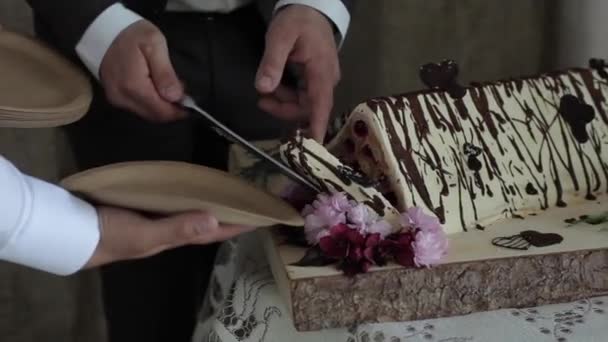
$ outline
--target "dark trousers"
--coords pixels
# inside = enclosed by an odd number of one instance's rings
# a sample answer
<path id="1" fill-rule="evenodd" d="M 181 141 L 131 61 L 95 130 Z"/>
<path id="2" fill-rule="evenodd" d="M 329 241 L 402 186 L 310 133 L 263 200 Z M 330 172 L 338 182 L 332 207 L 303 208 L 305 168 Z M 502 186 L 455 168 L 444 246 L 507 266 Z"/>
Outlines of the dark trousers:
<path id="1" fill-rule="evenodd" d="M 249 139 L 264 139 L 278 137 L 284 129 L 284 124 L 257 109 L 258 96 L 254 88 L 255 73 L 263 51 L 265 24 L 253 6 L 225 15 L 207 15 L 199 13 L 165 14 L 159 18 L 157 24 L 166 35 L 170 49 L 172 62 L 180 78 L 185 82 L 187 91 L 200 105 L 226 124 Z M 157 341 L 176 342 L 189 341 L 195 324 L 197 311 L 205 290 L 217 246 L 191 246 L 170 251 L 146 259 L 119 263 L 102 268 L 103 295 L 111 342 Z M 151 124 L 128 112 L 112 107 L 105 99 L 102 89 L 97 87 L 90 111 L 81 121 L 67 128 L 69 138 L 80 170 L 116 162 L 139 160 L 175 160 L 197 163 L 222 169 L 226 167 L 228 144 L 206 128 L 203 122 L 194 117 L 170 124 Z"/>

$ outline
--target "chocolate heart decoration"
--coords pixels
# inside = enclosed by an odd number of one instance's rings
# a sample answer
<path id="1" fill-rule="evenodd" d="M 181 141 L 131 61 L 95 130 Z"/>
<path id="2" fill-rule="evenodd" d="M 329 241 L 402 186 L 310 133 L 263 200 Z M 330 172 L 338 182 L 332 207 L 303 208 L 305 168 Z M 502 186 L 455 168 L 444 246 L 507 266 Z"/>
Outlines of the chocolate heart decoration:
<path id="1" fill-rule="evenodd" d="M 536 247 L 544 247 L 552 245 L 561 243 L 563 241 L 563 237 L 556 233 L 543 233 L 536 231 L 530 230 L 520 232 L 521 237 L 532 245 Z"/>
<path id="2" fill-rule="evenodd" d="M 519 234 L 506 237 L 497 237 L 491 240 L 493 245 L 510 249 L 521 250 L 526 250 L 530 247 L 530 243 L 521 237 L 520 233 Z"/>
<path id="3" fill-rule="evenodd" d="M 563 237 L 556 233 L 543 233 L 532 230 L 528 230 L 520 232 L 519 234 L 506 237 L 497 237 L 491 240 L 493 245 L 506 248 L 518 250 L 528 250 L 530 246 L 543 247 L 561 243 L 563 241 Z"/>
<path id="4" fill-rule="evenodd" d="M 588 141 L 589 137 L 585 126 L 590 123 L 595 117 L 595 113 L 593 107 L 583 102 L 573 95 L 568 94 L 563 96 L 560 101 L 559 112 L 565 122 L 569 125 L 574 136 L 579 143 L 584 143 Z"/>
<path id="5" fill-rule="evenodd" d="M 447 88 L 450 84 L 454 82 L 458 73 L 458 68 L 457 64 L 452 61 L 444 61 L 440 63 L 428 63 L 424 65 L 420 68 L 420 75 L 421 79 L 429 88 L 433 88 L 442 89 Z"/>
<path id="6" fill-rule="evenodd" d="M 590 67 L 598 72 L 599 76 L 605 79 L 608 79 L 608 72 L 605 70 L 608 69 L 608 65 L 605 60 L 601 59 L 590 59 L 589 61 L 589 65 Z"/>
<path id="7" fill-rule="evenodd" d="M 448 92 L 452 98 L 461 98 L 466 94 L 466 90 L 458 84 L 456 79 L 459 72 L 458 65 L 452 60 L 446 60 L 439 63 L 428 63 L 422 66 L 419 73 L 420 78 L 425 85 L 430 88 L 443 90 Z"/>

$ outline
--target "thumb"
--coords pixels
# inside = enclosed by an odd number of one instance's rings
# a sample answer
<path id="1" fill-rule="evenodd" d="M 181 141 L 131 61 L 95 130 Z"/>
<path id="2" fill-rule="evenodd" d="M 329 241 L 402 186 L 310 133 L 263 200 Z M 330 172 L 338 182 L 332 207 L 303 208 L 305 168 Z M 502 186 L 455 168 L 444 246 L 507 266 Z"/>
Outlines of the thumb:
<path id="1" fill-rule="evenodd" d="M 255 86 L 258 91 L 265 94 L 273 92 L 279 84 L 283 74 L 287 60 L 294 46 L 297 36 L 288 28 L 279 26 L 271 26 L 266 37 L 266 47 L 257 72 Z"/>
<path id="2" fill-rule="evenodd" d="M 175 102 L 180 100 L 183 96 L 183 87 L 174 70 L 170 61 L 168 49 L 166 43 L 163 41 L 156 44 L 146 46 L 142 50 L 148 64 L 150 75 L 157 91 L 163 99 L 169 102 Z"/>
<path id="3" fill-rule="evenodd" d="M 162 219 L 155 222 L 156 229 L 149 229 L 150 234 L 154 234 L 154 237 L 151 237 L 149 243 L 159 249 L 168 249 L 200 241 L 202 237 L 216 235 L 214 234 L 219 228 L 219 224 L 215 217 L 206 213 L 185 213 Z"/>

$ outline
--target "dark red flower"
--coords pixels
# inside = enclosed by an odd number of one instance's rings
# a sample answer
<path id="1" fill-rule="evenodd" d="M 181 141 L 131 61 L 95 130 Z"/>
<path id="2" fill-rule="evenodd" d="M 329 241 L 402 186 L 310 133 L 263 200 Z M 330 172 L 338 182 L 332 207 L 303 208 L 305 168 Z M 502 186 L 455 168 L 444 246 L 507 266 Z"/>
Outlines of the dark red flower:
<path id="1" fill-rule="evenodd" d="M 379 258 L 386 260 L 390 258 L 394 259 L 397 264 L 407 267 L 411 267 L 415 266 L 414 261 L 414 255 L 412 247 L 413 235 L 411 232 L 403 232 L 405 233 L 394 234 L 379 243 Z"/>
<path id="2" fill-rule="evenodd" d="M 325 255 L 331 258 L 337 259 L 337 260 L 345 258 L 354 253 L 352 249 L 364 245 L 365 240 L 358 231 L 351 228 L 344 224 L 338 224 L 330 228 L 329 235 L 324 237 L 319 240 L 319 246 Z"/>
<path id="3" fill-rule="evenodd" d="M 338 268 L 346 274 L 350 276 L 358 273 L 367 272 L 371 266 L 376 265 L 379 256 L 378 252 L 378 248 L 380 240 L 380 234 L 372 234 L 365 237 L 358 231 L 343 224 L 339 224 L 330 229 L 330 235 L 321 238 L 319 242 L 319 246 L 324 255 L 339 261 Z"/>

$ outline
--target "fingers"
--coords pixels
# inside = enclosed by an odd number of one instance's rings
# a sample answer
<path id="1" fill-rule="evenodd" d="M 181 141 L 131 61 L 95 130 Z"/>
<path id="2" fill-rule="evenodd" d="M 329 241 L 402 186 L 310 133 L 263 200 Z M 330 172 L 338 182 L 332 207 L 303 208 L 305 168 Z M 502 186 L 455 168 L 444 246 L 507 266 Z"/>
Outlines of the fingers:
<path id="1" fill-rule="evenodd" d="M 242 234 L 252 231 L 256 229 L 256 227 L 248 226 L 237 225 L 221 224 L 216 231 L 213 237 L 213 242 L 216 242 L 228 240 Z M 200 242 L 197 242 L 197 240 L 194 240 L 190 243 L 207 243 L 205 239 L 201 237 Z"/>
<path id="2" fill-rule="evenodd" d="M 128 70 L 125 70 L 126 79 L 111 83 L 106 86 L 106 93 L 108 98 L 113 105 L 131 110 L 147 120 L 155 122 L 166 122 L 175 120 L 184 117 L 185 113 L 181 108 L 166 100 L 161 97 L 150 76 L 145 56 L 141 53 L 137 53 L 124 63 Z"/>
<path id="3" fill-rule="evenodd" d="M 151 240 L 147 241 L 155 252 L 160 248 L 165 249 L 191 244 L 207 244 L 226 240 L 234 237 L 240 234 L 251 231 L 256 228 L 237 225 L 220 225 L 216 219 L 211 215 L 204 213 L 187 213 L 159 220 L 154 224 L 159 227 L 155 230 L 155 235 L 151 235 Z M 152 234 L 152 228 L 149 233 Z"/>
<path id="4" fill-rule="evenodd" d="M 169 122 L 183 117 L 186 115 L 184 110 L 176 105 L 161 98 L 156 88 L 150 79 L 145 79 L 138 89 L 129 92 L 130 97 L 128 100 L 132 105 L 132 107 L 137 109 L 140 114 L 145 115 L 150 121 L 159 122 Z"/>
<path id="5" fill-rule="evenodd" d="M 124 260 L 138 259 L 154 255 L 167 250 L 186 245 L 197 244 L 206 244 L 226 240 L 250 231 L 255 228 L 232 225 L 220 225 L 213 216 L 203 212 L 186 213 L 159 219 L 151 219 L 132 211 L 110 207 L 97 207 L 100 225 L 101 237 L 95 251 L 84 268 L 89 268 Z"/>
<path id="6" fill-rule="evenodd" d="M 331 67 L 318 67 L 319 64 L 309 64 L 306 69 L 307 85 L 307 94 L 311 105 L 310 122 L 310 131 L 312 138 L 322 143 L 324 139 L 333 103 L 333 90 L 336 82 L 332 76 Z"/>
<path id="7" fill-rule="evenodd" d="M 142 52 L 147 62 L 151 78 L 157 91 L 164 100 L 171 102 L 179 101 L 183 96 L 183 88 L 172 66 L 167 46 L 164 39 L 153 43 L 153 45 L 146 45 L 142 47 Z"/>
<path id="8" fill-rule="evenodd" d="M 266 47 L 257 72 L 255 87 L 261 93 L 265 94 L 273 92 L 279 84 L 283 74 L 289 55 L 292 50 L 298 36 L 293 32 L 293 28 L 282 24 L 282 22 L 274 22 L 270 27 L 266 36 Z"/>
<path id="9" fill-rule="evenodd" d="M 258 103 L 259 108 L 268 113 L 283 120 L 298 120 L 304 118 L 306 115 L 306 111 L 300 102 L 300 98 L 295 91 L 280 84 L 273 93 L 262 97 Z"/>
<path id="10" fill-rule="evenodd" d="M 171 64 L 165 39 L 161 32 L 154 25 L 147 21 L 141 20 L 131 25 L 120 34 L 112 44 L 106 53 L 101 64 L 99 75 L 109 101 L 114 106 L 130 110 L 147 120 L 157 122 L 164 122 L 173 121 L 185 117 L 185 111 L 173 103 L 181 98 L 183 94 L 183 88 L 176 75 Z"/>

